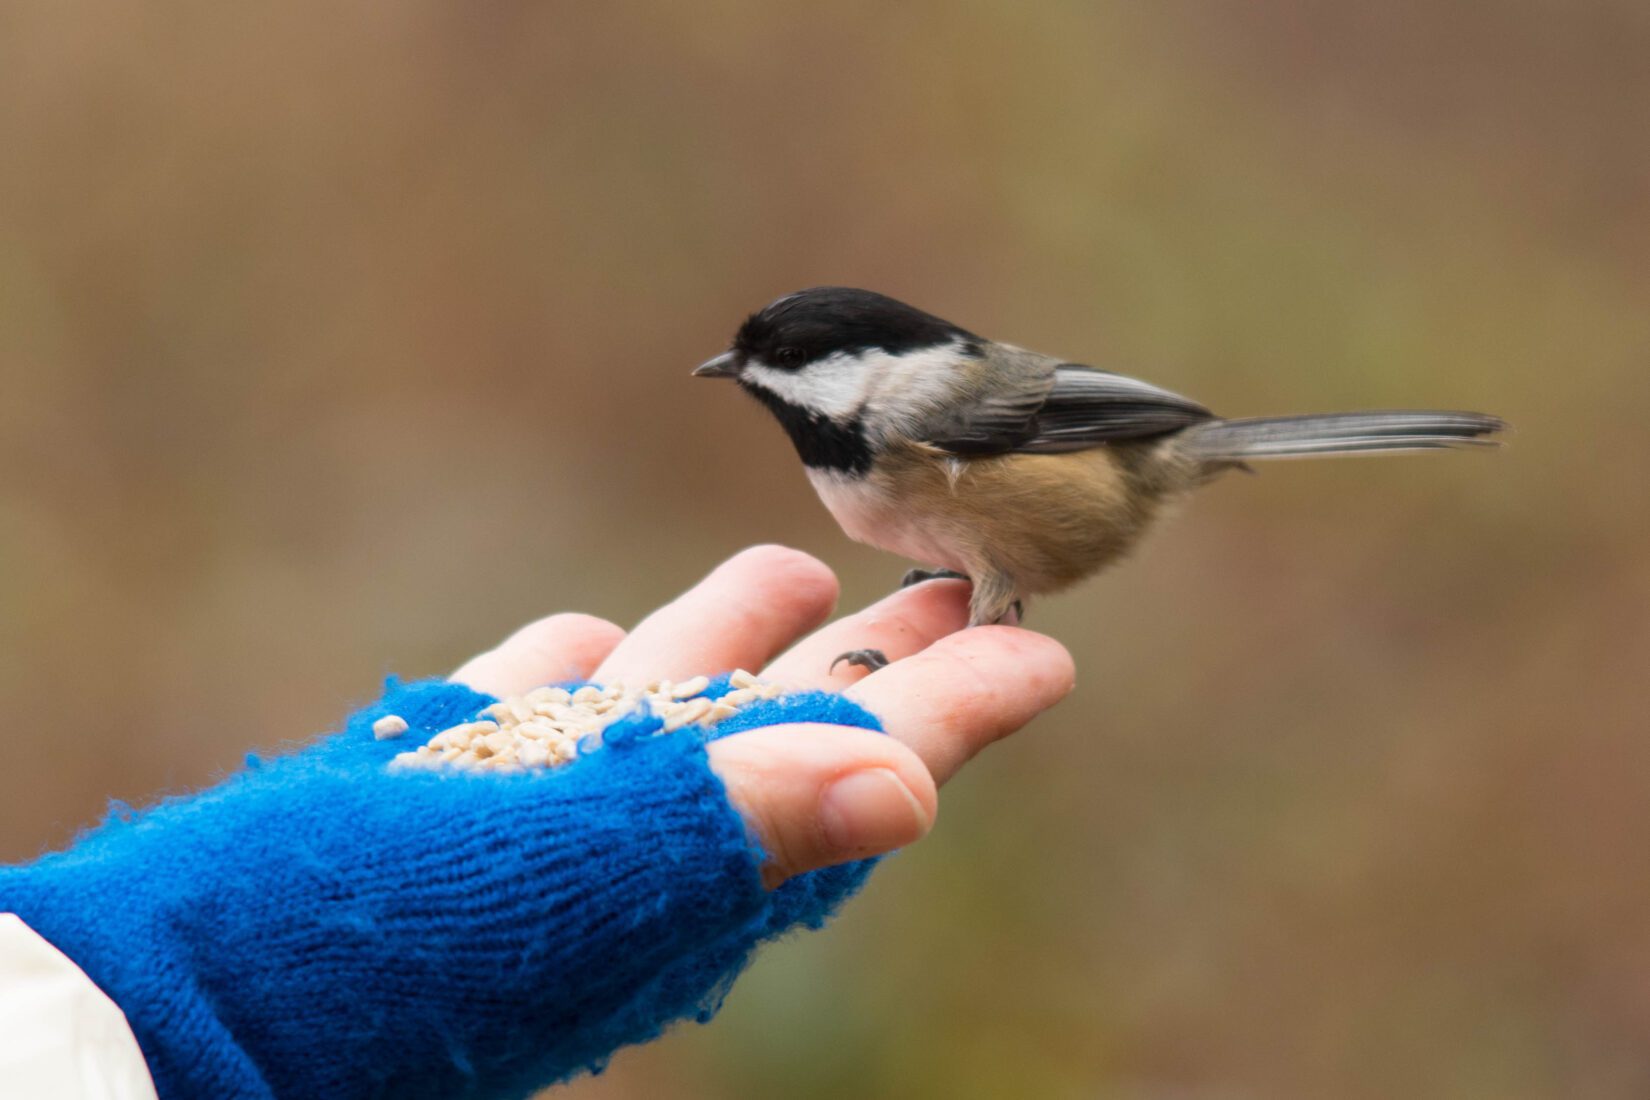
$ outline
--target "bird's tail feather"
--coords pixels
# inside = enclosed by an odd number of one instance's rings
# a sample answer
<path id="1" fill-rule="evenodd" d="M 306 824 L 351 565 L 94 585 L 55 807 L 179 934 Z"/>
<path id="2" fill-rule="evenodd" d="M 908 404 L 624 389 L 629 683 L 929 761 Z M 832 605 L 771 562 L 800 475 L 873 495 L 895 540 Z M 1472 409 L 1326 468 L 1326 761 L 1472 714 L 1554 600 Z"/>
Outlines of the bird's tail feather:
<path id="1" fill-rule="evenodd" d="M 1482 413 L 1439 411 L 1375 411 L 1351 413 L 1217 420 L 1193 426 L 1181 434 L 1181 442 L 1197 456 L 1208 461 L 1240 461 L 1379 452 L 1396 452 L 1497 445 L 1497 441 L 1481 438 L 1505 429 L 1505 421 Z"/>

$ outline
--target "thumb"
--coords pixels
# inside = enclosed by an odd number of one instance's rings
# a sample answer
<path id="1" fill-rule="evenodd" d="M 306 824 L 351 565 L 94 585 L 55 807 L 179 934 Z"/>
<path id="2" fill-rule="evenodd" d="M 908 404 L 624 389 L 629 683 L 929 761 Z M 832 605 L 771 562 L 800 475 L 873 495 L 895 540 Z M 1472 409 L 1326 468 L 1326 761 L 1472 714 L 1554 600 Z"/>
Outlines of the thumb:
<path id="1" fill-rule="evenodd" d="M 937 787 L 918 756 L 896 740 L 872 731 L 834 725 L 794 724 L 759 728 L 715 741 L 707 746 L 710 765 L 724 782 L 730 802 L 744 819 L 764 851 L 763 881 L 771 890 L 789 877 L 812 869 L 881 854 L 920 839 L 931 827 L 937 811 Z"/>

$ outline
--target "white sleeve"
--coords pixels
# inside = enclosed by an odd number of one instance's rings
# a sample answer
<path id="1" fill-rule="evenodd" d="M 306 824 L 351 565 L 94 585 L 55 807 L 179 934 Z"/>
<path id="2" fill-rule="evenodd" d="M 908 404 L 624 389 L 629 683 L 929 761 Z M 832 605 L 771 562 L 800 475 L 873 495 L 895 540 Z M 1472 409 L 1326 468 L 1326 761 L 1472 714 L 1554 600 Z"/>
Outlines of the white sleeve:
<path id="1" fill-rule="evenodd" d="M 16 914 L 0 913 L 0 1076 L 6 1095 L 55 1100 L 158 1100 L 141 1051 L 123 1013 L 77 965 L 33 931 Z"/>

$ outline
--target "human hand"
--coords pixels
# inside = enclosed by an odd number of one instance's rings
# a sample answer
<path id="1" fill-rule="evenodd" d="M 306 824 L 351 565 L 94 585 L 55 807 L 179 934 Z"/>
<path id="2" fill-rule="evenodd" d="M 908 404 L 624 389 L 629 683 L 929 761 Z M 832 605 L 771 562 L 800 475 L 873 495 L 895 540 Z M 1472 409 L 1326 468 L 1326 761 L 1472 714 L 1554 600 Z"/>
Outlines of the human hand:
<path id="1" fill-rule="evenodd" d="M 162 1096 L 526 1096 L 688 1016 L 707 1021 L 758 945 L 799 926 L 817 927 L 866 880 L 869 856 L 918 838 L 934 819 L 935 787 L 992 740 L 1015 729 L 1070 689 L 1071 661 L 1056 643 L 1017 628 L 963 630 L 965 584 L 928 581 L 784 647 L 827 617 L 836 593 L 834 577 L 810 557 L 770 546 L 742 553 L 623 638 L 617 627 L 578 615 L 535 623 L 457 672 L 459 682 L 394 680 L 335 733 L 249 767 L 207 790 L 113 815 L 67 851 L 0 871 L 0 910 L 13 911 L 78 965 L 125 1012 Z M 627 713 L 604 732 L 602 747 L 559 769 L 513 773 L 389 767 L 401 743 L 374 737 L 374 722 L 395 713 L 420 740 L 477 715 L 499 695 L 586 676 L 601 682 L 679 679 L 741 665 L 798 691 L 753 703 L 713 728 L 661 736 L 657 714 Z M 830 664 L 840 651 L 878 647 L 896 661 L 872 675 Z"/>
<path id="2" fill-rule="evenodd" d="M 563 613 L 534 622 L 457 670 L 451 679 L 490 695 L 517 695 L 547 683 L 581 679 L 604 683 L 680 679 L 742 667 L 793 690 L 839 691 L 881 719 L 889 736 L 843 726 L 790 724 L 764 727 L 715 740 L 706 747 L 710 763 L 766 855 L 762 878 L 770 888 L 804 871 L 879 854 L 919 840 L 934 824 L 938 788 L 987 745 L 1015 731 L 1070 692 L 1075 672 L 1067 650 L 1048 637 L 1015 627 L 989 626 L 966 630 L 969 585 L 959 580 L 932 580 L 913 586 L 817 630 L 833 609 L 839 589 L 831 570 L 807 554 L 777 546 L 758 546 L 736 555 L 674 601 L 650 615 L 629 634 L 601 618 Z M 845 664 L 830 668 L 836 655 L 853 648 L 880 648 L 894 663 L 871 674 Z"/>

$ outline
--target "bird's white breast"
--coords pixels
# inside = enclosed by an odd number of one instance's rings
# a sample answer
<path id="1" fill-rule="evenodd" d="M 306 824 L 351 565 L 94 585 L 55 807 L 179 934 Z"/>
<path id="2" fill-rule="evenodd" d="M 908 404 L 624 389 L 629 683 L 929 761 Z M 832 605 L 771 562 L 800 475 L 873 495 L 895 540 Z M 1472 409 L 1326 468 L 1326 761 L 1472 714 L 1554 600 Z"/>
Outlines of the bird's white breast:
<path id="1" fill-rule="evenodd" d="M 962 571 L 966 568 L 953 547 L 940 537 L 940 528 L 927 516 L 900 502 L 873 478 L 857 477 L 835 471 L 810 468 L 806 473 L 823 503 L 850 538 L 924 564 Z"/>

